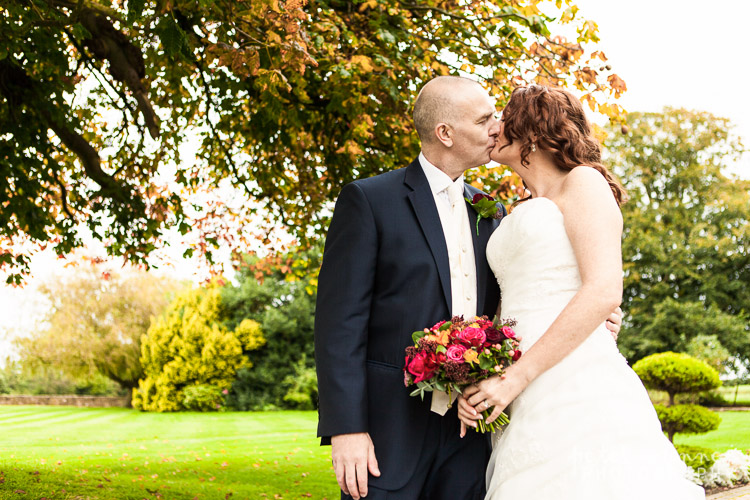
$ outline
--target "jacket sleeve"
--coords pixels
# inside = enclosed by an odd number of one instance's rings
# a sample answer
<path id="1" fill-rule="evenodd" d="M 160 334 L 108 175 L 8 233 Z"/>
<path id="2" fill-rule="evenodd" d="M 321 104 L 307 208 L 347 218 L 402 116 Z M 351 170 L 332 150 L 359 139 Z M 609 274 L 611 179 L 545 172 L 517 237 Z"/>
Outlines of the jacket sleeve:
<path id="1" fill-rule="evenodd" d="M 318 379 L 319 405 L 318 436 L 326 438 L 340 434 L 368 431 L 367 377 L 366 362 L 368 329 L 376 266 L 378 241 L 375 221 L 371 207 L 362 189 L 353 183 L 343 188 L 337 201 L 328 233 L 319 277 L 315 321 L 315 356 Z"/>

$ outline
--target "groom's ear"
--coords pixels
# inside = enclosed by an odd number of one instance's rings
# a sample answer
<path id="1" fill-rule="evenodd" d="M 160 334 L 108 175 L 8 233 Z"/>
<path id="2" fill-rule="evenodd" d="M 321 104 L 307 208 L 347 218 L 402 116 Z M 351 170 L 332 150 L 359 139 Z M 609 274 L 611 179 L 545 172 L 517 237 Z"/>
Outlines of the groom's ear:
<path id="1" fill-rule="evenodd" d="M 437 138 L 444 146 L 449 148 L 453 146 L 453 140 L 454 132 L 452 128 L 447 124 L 443 123 L 438 123 L 435 128 L 435 134 Z"/>

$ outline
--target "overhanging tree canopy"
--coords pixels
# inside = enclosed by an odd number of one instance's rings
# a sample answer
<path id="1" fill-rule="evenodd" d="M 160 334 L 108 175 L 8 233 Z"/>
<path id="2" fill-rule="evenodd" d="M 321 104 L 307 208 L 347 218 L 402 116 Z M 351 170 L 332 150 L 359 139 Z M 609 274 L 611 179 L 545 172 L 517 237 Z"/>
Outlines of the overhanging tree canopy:
<path id="1" fill-rule="evenodd" d="M 417 89 L 427 80 L 440 74 L 475 73 L 491 92 L 502 100 L 515 85 L 534 80 L 578 87 L 591 106 L 613 117 L 622 111 L 604 100 L 624 90 L 624 82 L 612 72 L 601 51 L 586 55 L 581 44 L 598 41 L 596 24 L 581 19 L 571 2 L 558 0 L 551 14 L 539 11 L 540 0 L 466 1 L 207 0 L 193 1 L 9 0 L 0 7 L 0 266 L 13 282 L 19 282 L 34 248 L 52 245 L 61 254 L 81 245 L 79 228 L 86 225 L 111 253 L 141 264 L 171 226 L 186 234 L 193 226 L 187 199 L 191 192 L 214 187 L 225 178 L 268 211 L 267 221 L 283 223 L 302 236 L 321 231 L 320 209 L 347 181 L 402 166 L 416 155 L 418 144 L 411 125 L 410 107 Z M 571 26 L 579 35 L 570 42 L 549 32 L 553 22 Z M 201 139 L 197 162 L 181 154 L 180 147 L 196 136 Z M 215 245 L 222 236 L 212 235 L 206 243 Z M 210 210 L 202 215 L 209 217 L 222 211 Z"/>

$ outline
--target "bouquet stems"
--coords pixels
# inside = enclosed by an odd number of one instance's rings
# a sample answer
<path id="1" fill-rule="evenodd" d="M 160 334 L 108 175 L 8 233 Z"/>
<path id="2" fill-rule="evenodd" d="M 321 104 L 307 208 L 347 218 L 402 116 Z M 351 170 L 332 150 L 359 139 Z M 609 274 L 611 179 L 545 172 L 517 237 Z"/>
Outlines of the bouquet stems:
<path id="1" fill-rule="evenodd" d="M 486 421 L 490 416 L 492 412 L 492 408 L 484 411 L 482 414 L 484 418 L 477 421 L 478 426 L 476 428 L 477 432 L 485 433 L 490 432 L 495 432 L 499 430 L 502 426 L 507 425 L 510 421 L 508 416 L 503 412 L 491 423 L 486 423 Z"/>

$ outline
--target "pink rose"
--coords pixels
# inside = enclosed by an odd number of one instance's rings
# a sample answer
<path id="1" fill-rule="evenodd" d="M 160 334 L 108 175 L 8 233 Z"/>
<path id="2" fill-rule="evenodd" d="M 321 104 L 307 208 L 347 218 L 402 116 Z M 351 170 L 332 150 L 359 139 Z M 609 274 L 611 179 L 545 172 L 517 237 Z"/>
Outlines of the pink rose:
<path id="1" fill-rule="evenodd" d="M 486 334 L 482 329 L 478 328 L 468 327 L 462 331 L 457 334 L 456 338 L 469 345 L 478 347 L 482 345 L 486 340 Z"/>
<path id="2" fill-rule="evenodd" d="M 464 363 L 464 354 L 467 349 L 464 345 L 452 345 L 448 347 L 446 355 L 448 360 L 458 363 Z"/>
<path id="3" fill-rule="evenodd" d="M 516 336 L 515 332 L 509 327 L 505 325 L 502 329 L 502 333 L 504 334 L 506 338 L 511 339 L 515 338 Z"/>

